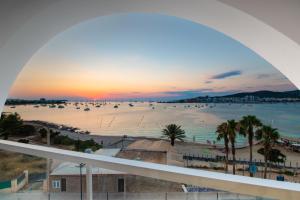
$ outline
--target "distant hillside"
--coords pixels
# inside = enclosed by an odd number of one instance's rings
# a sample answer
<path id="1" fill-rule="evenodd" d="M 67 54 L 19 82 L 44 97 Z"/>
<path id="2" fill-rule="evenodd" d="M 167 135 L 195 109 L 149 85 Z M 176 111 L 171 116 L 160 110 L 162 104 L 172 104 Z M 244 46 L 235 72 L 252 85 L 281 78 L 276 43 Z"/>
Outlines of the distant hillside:
<path id="1" fill-rule="evenodd" d="M 43 98 L 42 98 L 38 100 L 32 100 L 16 99 L 7 99 L 5 103 L 5 105 L 29 105 L 33 104 L 31 105 L 38 104 L 62 104 L 67 102 L 67 100 L 47 100 Z"/>
<path id="2" fill-rule="evenodd" d="M 247 92 L 234 94 L 230 95 L 223 96 L 221 97 L 229 98 L 234 97 L 243 98 L 247 96 L 252 96 L 262 98 L 300 98 L 300 90 L 294 90 L 292 91 L 279 92 L 269 91 L 265 91 Z"/>
<path id="3" fill-rule="evenodd" d="M 170 101 L 167 103 L 208 103 L 212 102 L 217 103 L 254 103 L 275 102 L 299 102 L 300 100 L 300 90 L 295 90 L 291 91 L 279 92 L 269 91 L 265 91 L 245 92 L 228 95 L 222 96 L 201 96 L 193 98 Z"/>

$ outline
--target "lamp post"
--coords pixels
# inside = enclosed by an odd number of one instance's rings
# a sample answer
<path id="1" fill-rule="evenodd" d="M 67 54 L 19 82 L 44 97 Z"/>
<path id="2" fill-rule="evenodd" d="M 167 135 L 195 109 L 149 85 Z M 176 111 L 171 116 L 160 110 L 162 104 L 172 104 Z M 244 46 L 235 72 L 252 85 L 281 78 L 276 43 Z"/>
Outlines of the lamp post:
<path id="1" fill-rule="evenodd" d="M 51 196 L 50 198 L 50 176 L 51 160 L 48 158 L 47 157 L 46 169 L 47 167 L 46 171 L 47 169 L 46 173 L 47 179 L 47 184 L 48 196 L 48 200 L 50 200 Z M 51 135 L 50 130 L 48 126 L 48 125 L 46 126 L 47 132 L 47 146 L 50 147 L 51 145 Z"/>
<path id="2" fill-rule="evenodd" d="M 92 177 L 92 166 L 90 164 L 86 164 L 86 199 L 88 200 L 92 200 L 93 198 L 93 193 L 92 186 L 93 188 Z M 94 152 L 89 148 L 85 150 L 85 153 L 91 154 Z"/>
<path id="3" fill-rule="evenodd" d="M 79 166 L 80 168 L 80 199 L 83 200 L 83 196 L 82 181 L 82 167 L 86 165 L 82 163 L 81 162 Z"/>

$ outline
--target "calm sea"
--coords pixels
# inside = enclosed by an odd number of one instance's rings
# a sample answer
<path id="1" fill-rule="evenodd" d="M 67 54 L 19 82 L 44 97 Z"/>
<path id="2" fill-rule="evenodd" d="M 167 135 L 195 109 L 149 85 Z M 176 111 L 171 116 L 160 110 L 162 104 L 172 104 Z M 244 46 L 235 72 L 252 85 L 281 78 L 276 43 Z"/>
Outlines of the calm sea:
<path id="1" fill-rule="evenodd" d="M 175 123 L 181 126 L 186 132 L 187 140 L 201 142 L 214 141 L 216 137 L 215 131 L 218 124 L 228 119 L 234 119 L 238 120 L 244 115 L 255 115 L 265 123 L 270 124 L 279 129 L 280 133 L 285 136 L 294 137 L 300 137 L 300 103 L 291 104 L 219 104 L 165 104 L 153 103 L 153 106 L 149 103 L 131 103 L 134 105 L 129 107 L 129 103 L 112 103 L 112 102 L 98 108 L 90 104 L 86 105 L 90 108 L 90 111 L 84 111 L 85 104 L 79 105 L 80 109 L 76 109 L 74 104 L 68 104 L 64 109 L 44 107 L 41 106 L 37 108 L 31 105 L 23 106 L 17 106 L 13 108 L 6 106 L 4 112 L 18 112 L 24 120 L 40 120 L 77 127 L 83 130 L 87 130 L 96 135 L 125 135 L 136 136 L 159 137 L 164 126 L 171 123 Z M 243 138 L 238 138 L 238 143 L 244 143 Z M 118 104 L 118 109 L 113 107 Z"/>

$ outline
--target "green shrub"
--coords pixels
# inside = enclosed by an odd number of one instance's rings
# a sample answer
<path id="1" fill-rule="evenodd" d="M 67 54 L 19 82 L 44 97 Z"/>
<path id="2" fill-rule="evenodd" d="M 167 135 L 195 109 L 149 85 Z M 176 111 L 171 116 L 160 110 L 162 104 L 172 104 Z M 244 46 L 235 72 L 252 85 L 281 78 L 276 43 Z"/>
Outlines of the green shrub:
<path id="1" fill-rule="evenodd" d="M 8 139 L 8 137 L 17 133 L 19 129 L 23 124 L 23 122 L 19 114 L 17 113 L 10 114 L 6 114 L 2 113 L 0 119 L 0 128 L 1 136 L 5 137 L 4 138 L 4 139 Z"/>
<path id="2" fill-rule="evenodd" d="M 294 172 L 287 170 L 286 169 L 283 173 L 288 176 L 294 176 Z"/>
<path id="3" fill-rule="evenodd" d="M 55 136 L 53 139 L 53 144 L 58 145 L 66 145 L 70 146 L 68 145 L 73 145 L 75 144 L 75 140 L 72 139 L 67 136 L 63 136 L 64 135 L 60 136 Z"/>
<path id="4" fill-rule="evenodd" d="M 39 131 L 41 138 L 45 138 L 47 135 L 47 130 L 45 128 L 41 128 Z"/>
<path id="5" fill-rule="evenodd" d="M 59 135 L 55 135 L 52 139 L 52 143 L 56 145 L 65 145 L 69 146 L 74 145 L 74 149 L 77 151 L 79 151 L 83 152 L 87 149 L 89 148 L 90 149 L 93 151 L 95 151 L 101 148 L 103 146 L 97 143 L 92 139 L 84 141 L 79 140 L 75 140 L 68 137 L 69 136 Z M 59 132 L 56 132 L 56 134 L 59 134 Z"/>
<path id="6" fill-rule="evenodd" d="M 18 142 L 28 144 L 29 142 L 29 140 L 27 139 L 19 139 Z"/>
<path id="7" fill-rule="evenodd" d="M 76 151 L 80 151 L 84 152 L 85 150 L 89 148 L 93 150 L 91 151 L 95 151 L 101 148 L 102 146 L 97 143 L 92 139 L 84 141 L 78 140 L 75 142 L 75 149 Z"/>
<path id="8" fill-rule="evenodd" d="M 9 171 L 10 168 L 9 167 L 7 163 L 5 162 L 1 162 L 0 165 L 0 170 L 4 172 L 5 171 Z"/>
<path id="9" fill-rule="evenodd" d="M 21 125 L 16 133 L 16 135 L 21 136 L 30 136 L 35 134 L 36 132 L 36 128 L 34 126 L 30 125 L 22 125 L 22 127 Z"/>
<path id="10" fill-rule="evenodd" d="M 22 153 L 22 157 L 20 161 L 24 163 L 26 162 L 30 162 L 39 160 L 44 159 L 36 156 L 29 155 L 23 154 Z"/>
<path id="11" fill-rule="evenodd" d="M 212 168 L 215 170 L 224 170 L 224 167 L 220 167 L 217 166 Z"/>
<path id="12" fill-rule="evenodd" d="M 36 166 L 34 167 L 41 169 L 46 169 L 47 165 L 46 163 L 37 163 L 33 165 Z"/>

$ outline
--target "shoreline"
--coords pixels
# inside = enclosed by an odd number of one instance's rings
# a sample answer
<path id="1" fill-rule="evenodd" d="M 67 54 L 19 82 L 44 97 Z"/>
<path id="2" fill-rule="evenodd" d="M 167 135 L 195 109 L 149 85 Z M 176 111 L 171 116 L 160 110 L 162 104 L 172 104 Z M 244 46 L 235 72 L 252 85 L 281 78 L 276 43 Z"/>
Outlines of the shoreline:
<path id="1" fill-rule="evenodd" d="M 58 129 L 61 125 L 40 121 L 24 121 L 24 123 L 33 125 L 38 128 L 46 127 L 44 125 L 50 125 L 50 129 L 54 131 L 59 131 L 61 135 L 69 136 L 72 139 L 87 140 L 92 139 L 99 144 L 103 144 L 103 148 L 110 148 L 127 149 L 127 147 L 132 148 L 132 145 L 135 146 L 143 144 L 147 144 L 158 141 L 157 150 L 161 149 L 172 149 L 173 161 L 181 166 L 196 168 L 202 168 L 206 170 L 218 171 L 218 167 L 222 168 L 225 163 L 218 161 L 217 162 L 206 160 L 183 160 L 184 156 L 198 157 L 215 159 L 225 156 L 224 147 L 221 145 L 217 146 L 212 144 L 205 144 L 186 141 L 180 142 L 176 141 L 173 147 L 170 146 L 170 142 L 168 140 L 160 138 L 126 136 L 124 139 L 124 135 L 117 136 L 99 135 L 92 135 L 76 133 L 74 131 Z M 275 148 L 281 151 L 286 157 L 285 163 L 280 164 L 281 168 L 274 168 L 272 174 L 274 180 L 276 175 L 278 175 L 280 170 L 297 170 L 300 163 L 299 157 L 300 153 L 293 151 L 287 146 L 284 144 L 276 144 Z M 240 171 L 239 170 L 247 168 L 247 164 L 241 164 L 241 162 L 245 162 L 249 160 L 249 146 L 247 145 L 241 148 L 236 148 L 237 170 L 238 168 L 237 174 L 244 175 L 244 172 Z M 259 163 L 263 163 L 264 157 L 257 152 L 263 146 L 259 143 L 255 143 L 253 146 L 253 161 Z M 287 176 L 287 179 L 295 181 L 293 176 Z M 69 129 L 74 130 L 73 127 L 64 126 L 64 129 Z M 229 151 L 229 159 L 232 159 L 231 150 Z M 299 176 L 294 178 L 298 181 Z M 257 167 L 260 169 L 263 167 L 259 166 Z M 245 174 L 249 173 L 245 170 Z M 145 147 L 146 150 L 149 147 Z"/>
<path id="2" fill-rule="evenodd" d="M 99 144 L 103 145 L 105 147 L 109 147 L 122 141 L 122 140 L 131 141 L 133 142 L 137 140 L 147 139 L 148 140 L 164 140 L 161 138 L 148 137 L 140 136 L 116 135 L 111 136 L 109 135 L 99 135 L 87 133 L 84 131 L 77 132 L 74 130 L 79 130 L 79 128 L 76 128 L 64 125 L 59 125 L 54 123 L 37 120 L 33 120 L 27 121 L 25 119 L 24 124 L 29 124 L 34 126 L 47 127 L 52 130 L 60 132 L 61 135 L 67 136 L 71 138 L 72 139 L 76 139 L 83 140 L 83 141 L 92 139 Z"/>
<path id="3" fill-rule="evenodd" d="M 115 143 L 122 141 L 122 139 L 134 141 L 139 140 L 145 139 L 154 141 L 165 140 L 163 141 L 168 141 L 167 139 L 156 137 L 135 136 L 123 135 L 105 135 L 91 134 L 90 132 L 86 131 L 77 131 L 81 129 L 65 125 L 49 122 L 37 120 L 24 120 L 24 123 L 29 124 L 36 126 L 47 127 L 54 130 L 55 131 L 59 131 L 61 135 L 69 136 L 71 139 L 75 139 L 86 140 L 92 139 L 99 144 L 103 144 L 105 146 L 110 146 L 114 144 Z M 209 148 L 220 149 L 224 149 L 223 145 L 220 144 L 204 143 L 189 141 L 176 141 L 176 143 L 181 144 L 179 143 L 184 143 L 188 145 L 196 145 L 205 146 Z M 239 149 L 246 148 L 249 146 L 247 145 L 243 146 L 238 146 L 235 148 Z M 103 141 L 103 143 L 100 142 Z"/>
<path id="4" fill-rule="evenodd" d="M 68 136 L 73 139 L 87 140 L 92 139 L 99 144 L 106 146 L 112 145 L 114 143 L 119 142 L 123 139 L 135 141 L 138 140 L 145 139 L 158 141 L 159 140 L 163 140 L 167 141 L 167 139 L 156 137 L 137 136 L 121 135 L 104 135 L 92 134 L 88 131 L 83 131 L 79 128 L 77 128 L 61 124 L 58 124 L 50 122 L 38 120 L 24 120 L 24 123 L 39 126 L 47 127 L 56 131 L 58 131 L 63 135 Z M 210 148 L 219 149 L 223 149 L 225 145 L 219 144 L 205 143 L 189 141 L 184 140 L 186 141 L 176 141 L 176 143 L 184 143 L 192 145 L 197 145 L 206 146 Z M 300 144 L 300 136 L 299 138 L 295 138 L 287 136 L 281 136 L 280 139 L 287 142 L 292 143 L 296 143 Z M 244 145 L 236 145 L 236 149 L 243 149 L 249 147 L 248 143 L 244 143 Z M 255 140 L 253 145 L 256 145 L 260 143 L 256 141 Z"/>

